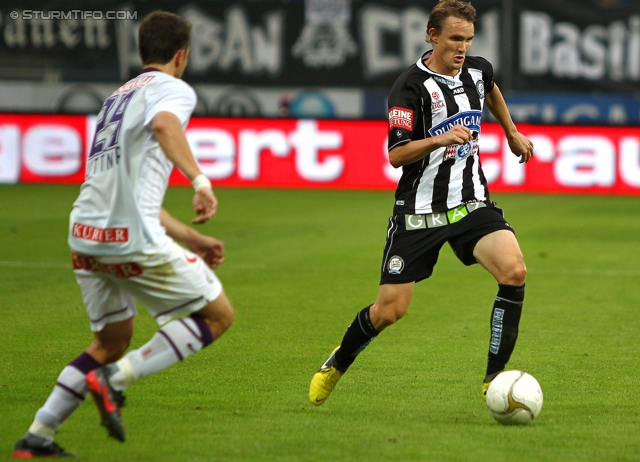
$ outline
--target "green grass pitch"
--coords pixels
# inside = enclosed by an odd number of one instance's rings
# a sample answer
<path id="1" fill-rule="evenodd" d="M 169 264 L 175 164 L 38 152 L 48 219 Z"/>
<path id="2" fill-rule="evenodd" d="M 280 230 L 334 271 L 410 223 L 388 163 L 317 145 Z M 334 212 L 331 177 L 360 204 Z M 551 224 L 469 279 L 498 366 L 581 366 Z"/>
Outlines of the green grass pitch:
<path id="1" fill-rule="evenodd" d="M 445 246 L 433 277 L 418 284 L 407 317 L 381 334 L 357 360 L 325 404 L 315 409 L 306 398 L 311 377 L 337 344 L 357 311 L 375 299 L 387 222 L 393 201 L 391 192 L 361 192 L 218 189 L 219 213 L 201 229 L 226 241 L 228 259 L 217 272 L 234 304 L 237 319 L 232 329 L 209 348 L 169 370 L 134 384 L 127 392 L 128 405 L 123 412 L 128 440 L 124 445 L 108 439 L 90 399 L 58 431 L 58 444 L 90 461 L 638 461 L 640 455 L 640 197 L 494 195 L 517 233 L 529 270 L 520 338 L 509 368 L 527 370 L 539 380 L 546 400 L 539 418 L 528 427 L 502 427 L 492 419 L 480 397 L 489 337 L 489 316 L 497 285 L 479 266 L 463 267 Z M 60 370 L 92 340 L 72 270 L 66 240 L 68 214 L 78 186 L 0 186 L 0 460 L 10 460 L 13 444 L 22 436 L 50 391 Z M 165 206 L 180 219 L 190 220 L 190 189 L 169 189 Z M 158 325 L 141 309 L 132 344 L 136 348 L 148 340 Z"/>

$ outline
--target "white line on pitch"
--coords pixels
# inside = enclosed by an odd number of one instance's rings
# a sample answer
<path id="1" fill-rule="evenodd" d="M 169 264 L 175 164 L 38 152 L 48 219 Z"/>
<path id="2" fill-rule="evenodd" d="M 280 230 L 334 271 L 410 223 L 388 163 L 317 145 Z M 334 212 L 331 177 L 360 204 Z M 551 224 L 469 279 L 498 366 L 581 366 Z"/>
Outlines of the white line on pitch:
<path id="1" fill-rule="evenodd" d="M 626 276 L 635 277 L 640 276 L 640 269 L 636 270 L 578 269 L 580 270 L 558 269 L 545 269 L 529 268 L 529 272 L 535 274 L 555 274 L 574 275 L 597 276 L 623 277 Z M 301 270 L 326 270 L 329 266 L 324 265 L 313 265 L 302 267 L 295 266 L 287 267 L 279 267 L 256 263 L 243 263 L 235 265 L 230 264 L 226 267 L 230 270 L 271 270 L 278 269 Z M 71 269 L 71 263 L 45 262 L 0 261 L 0 267 L 44 268 L 67 269 Z M 469 271 L 464 267 L 456 268 L 452 267 L 435 268 L 437 272 L 458 272 Z M 331 265 L 331 268 L 336 268 L 336 265 Z"/>
<path id="2" fill-rule="evenodd" d="M 67 263 L 47 262 L 35 262 L 13 261 L 0 261 L 0 267 L 12 267 L 35 268 L 58 268 L 71 269 L 72 266 L 71 262 Z M 246 270 L 259 270 L 268 269 L 267 264 L 238 264 L 236 265 L 228 265 L 228 268 Z"/>
<path id="3" fill-rule="evenodd" d="M 573 275 L 616 276 L 640 276 L 640 270 L 623 270 L 609 269 L 611 270 L 603 269 L 580 269 L 576 270 L 558 269 L 531 269 L 530 267 L 529 271 L 536 273 L 561 274 Z"/>
<path id="4" fill-rule="evenodd" d="M 0 261 L 0 267 L 13 267 L 36 268 L 58 268 L 71 269 L 72 266 L 70 262 L 65 264 L 61 263 L 53 262 L 24 262 L 16 261 L 18 262 L 6 261 Z"/>

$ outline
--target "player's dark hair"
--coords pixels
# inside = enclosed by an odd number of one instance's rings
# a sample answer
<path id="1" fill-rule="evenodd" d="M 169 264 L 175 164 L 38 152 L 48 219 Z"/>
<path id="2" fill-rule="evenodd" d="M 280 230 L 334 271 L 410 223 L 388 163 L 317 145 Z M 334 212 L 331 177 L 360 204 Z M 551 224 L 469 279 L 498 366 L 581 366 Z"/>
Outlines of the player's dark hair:
<path id="1" fill-rule="evenodd" d="M 153 63 L 166 64 L 172 59 L 177 51 L 189 48 L 190 43 L 191 25 L 188 21 L 177 15 L 169 12 L 161 11 L 155 11 L 144 18 L 140 26 L 138 33 L 139 54 L 144 65 Z"/>
<path id="2" fill-rule="evenodd" d="M 440 33 L 447 18 L 451 16 L 468 21 L 475 26 L 476 22 L 476 9 L 469 3 L 458 0 L 440 0 L 436 6 L 431 10 L 427 25 L 427 35 L 426 40 L 429 44 L 430 42 L 428 31 L 433 28 L 439 33 Z"/>

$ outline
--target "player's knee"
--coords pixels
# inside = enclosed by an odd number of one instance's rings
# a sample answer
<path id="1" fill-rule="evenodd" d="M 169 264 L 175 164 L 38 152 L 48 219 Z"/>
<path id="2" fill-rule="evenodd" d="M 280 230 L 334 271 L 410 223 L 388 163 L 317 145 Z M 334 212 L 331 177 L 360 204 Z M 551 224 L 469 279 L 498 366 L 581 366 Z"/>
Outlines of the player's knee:
<path id="1" fill-rule="evenodd" d="M 229 304 L 225 310 L 223 310 L 218 319 L 218 321 L 223 331 L 225 331 L 230 328 L 234 321 L 235 317 L 234 312 L 230 304 Z"/>
<path id="2" fill-rule="evenodd" d="M 118 360 L 123 356 L 130 346 L 130 340 L 128 337 L 127 339 L 123 339 L 119 341 L 114 345 L 112 349 L 113 361 L 117 361 Z"/>
<path id="3" fill-rule="evenodd" d="M 387 316 L 384 318 L 388 325 L 390 325 L 398 321 L 403 317 L 405 313 L 404 310 L 396 310 L 388 312 L 387 311 Z"/>
<path id="4" fill-rule="evenodd" d="M 395 304 L 390 304 L 388 305 L 380 305 L 370 311 L 371 321 L 375 328 L 379 331 L 393 324 L 401 319 L 406 312 L 406 307 Z"/>
<path id="5" fill-rule="evenodd" d="M 117 339 L 111 339 L 108 341 L 97 340 L 94 342 L 95 350 L 99 351 L 99 358 L 106 364 L 112 363 L 118 361 L 124 354 L 130 346 L 130 338 L 121 338 Z"/>
<path id="6" fill-rule="evenodd" d="M 234 321 L 234 312 L 232 307 L 228 300 L 225 299 L 224 301 L 220 300 L 213 301 L 215 308 L 211 309 L 206 308 L 198 314 L 203 317 L 206 323 L 214 337 L 217 338 L 230 328 Z"/>
<path id="7" fill-rule="evenodd" d="M 405 312 L 404 310 L 399 310 L 389 310 L 385 311 L 382 317 L 382 323 L 385 327 L 393 324 L 400 320 L 404 316 Z"/>
<path id="8" fill-rule="evenodd" d="M 522 286 L 525 282 L 527 271 L 525 264 L 521 260 L 519 262 L 512 264 L 509 269 L 505 275 L 505 281 L 501 283 L 515 286 Z"/>

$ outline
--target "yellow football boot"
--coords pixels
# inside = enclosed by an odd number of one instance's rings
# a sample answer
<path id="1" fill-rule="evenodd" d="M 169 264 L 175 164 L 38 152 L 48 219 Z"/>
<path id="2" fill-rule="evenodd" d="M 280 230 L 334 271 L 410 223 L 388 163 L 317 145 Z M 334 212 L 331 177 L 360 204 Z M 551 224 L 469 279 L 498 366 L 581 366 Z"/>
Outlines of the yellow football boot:
<path id="1" fill-rule="evenodd" d="M 486 402 L 486 398 L 487 392 L 492 380 L 498 375 L 505 371 L 500 371 L 497 373 L 488 381 L 483 382 L 482 387 L 482 398 L 484 402 Z"/>
<path id="2" fill-rule="evenodd" d="M 486 398 L 487 392 L 491 382 L 483 382 L 482 387 L 482 398 L 486 403 Z"/>
<path id="3" fill-rule="evenodd" d="M 310 384 L 309 393 L 309 400 L 313 405 L 318 406 L 324 403 L 335 387 L 340 378 L 344 375 L 344 371 L 339 370 L 335 364 L 335 354 L 339 347 L 338 347 L 333 350 L 331 355 L 319 370 L 314 375 Z"/>

